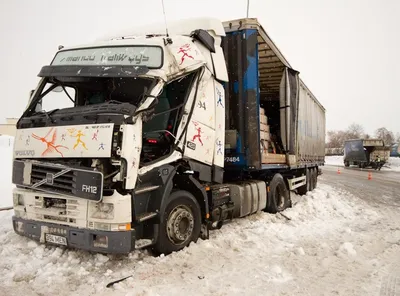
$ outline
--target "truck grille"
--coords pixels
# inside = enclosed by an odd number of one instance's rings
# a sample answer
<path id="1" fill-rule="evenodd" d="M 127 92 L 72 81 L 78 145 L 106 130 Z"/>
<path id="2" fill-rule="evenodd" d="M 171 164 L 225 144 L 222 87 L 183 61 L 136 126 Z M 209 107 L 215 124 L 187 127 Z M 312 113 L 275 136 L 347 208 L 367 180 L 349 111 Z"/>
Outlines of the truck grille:
<path id="1" fill-rule="evenodd" d="M 13 171 L 13 183 L 29 189 L 69 196 L 75 198 L 82 198 L 94 201 L 101 201 L 103 194 L 103 182 L 104 180 L 102 172 L 91 169 L 86 167 L 82 168 L 70 167 L 51 163 L 47 163 L 35 161 L 28 161 L 14 160 Z"/>
<path id="2" fill-rule="evenodd" d="M 45 166 L 38 164 L 33 164 L 31 174 L 31 184 L 35 184 L 42 181 L 47 179 L 51 175 L 53 176 L 51 182 L 47 182 L 41 185 L 40 184 L 40 189 L 46 191 L 54 192 L 62 194 L 74 195 L 75 193 L 76 184 L 75 186 L 76 180 L 75 171 L 71 170 L 55 178 L 54 178 L 57 174 L 61 174 L 64 168 Z"/>

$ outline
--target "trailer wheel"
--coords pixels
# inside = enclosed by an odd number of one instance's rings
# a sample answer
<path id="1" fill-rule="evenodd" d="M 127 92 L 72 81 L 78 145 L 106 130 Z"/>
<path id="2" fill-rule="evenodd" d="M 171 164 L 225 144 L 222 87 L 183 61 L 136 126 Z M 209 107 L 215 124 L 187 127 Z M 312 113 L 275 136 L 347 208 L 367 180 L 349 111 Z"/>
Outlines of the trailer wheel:
<path id="1" fill-rule="evenodd" d="M 311 175 L 312 183 L 311 181 L 312 186 L 312 190 L 314 190 L 317 186 L 317 176 L 318 178 L 317 168 L 313 168 L 311 171 Z"/>
<path id="2" fill-rule="evenodd" d="M 281 174 L 275 174 L 270 184 L 270 191 L 268 197 L 269 198 L 267 210 L 268 212 L 273 213 L 281 212 L 291 205 L 290 195 L 290 191 L 288 189 L 286 182 Z"/>
<path id="3" fill-rule="evenodd" d="M 157 253 L 166 255 L 175 251 L 178 251 L 189 245 L 192 241 L 196 242 L 200 236 L 201 224 L 201 209 L 195 197 L 190 192 L 179 190 L 181 191 L 176 191 L 171 194 L 167 205 L 164 212 L 161 216 L 161 220 L 158 238 L 153 250 Z"/>
<path id="4" fill-rule="evenodd" d="M 300 195 L 307 195 L 305 194 L 309 191 L 310 173 L 308 169 L 304 170 L 306 171 L 306 184 L 298 188 L 297 189 L 297 193 Z"/>
<path id="5" fill-rule="evenodd" d="M 313 189 L 312 180 L 313 182 L 312 175 L 312 170 L 313 169 L 309 168 L 307 170 L 308 175 L 307 180 L 307 191 L 312 191 Z"/>

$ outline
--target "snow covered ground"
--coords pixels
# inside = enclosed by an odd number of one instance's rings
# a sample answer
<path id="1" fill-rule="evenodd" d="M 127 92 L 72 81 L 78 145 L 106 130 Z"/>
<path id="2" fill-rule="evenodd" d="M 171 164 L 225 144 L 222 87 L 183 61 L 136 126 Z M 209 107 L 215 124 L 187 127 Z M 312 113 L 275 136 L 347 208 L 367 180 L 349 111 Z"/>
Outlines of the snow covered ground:
<path id="1" fill-rule="evenodd" d="M 263 213 L 230 222 L 220 230 L 212 232 L 210 240 L 199 242 L 180 252 L 164 257 L 150 257 L 146 251 L 134 252 L 127 256 L 108 256 L 41 245 L 13 233 L 10 221 L 13 211 L 0 212 L 0 276 L 2 280 L 0 295 L 110 295 L 163 295 L 377 295 L 380 289 L 382 277 L 392 268 L 390 264 L 400 253 L 400 230 L 398 222 L 387 220 L 387 214 L 371 208 L 355 197 L 326 185 L 320 184 L 318 189 L 304 197 L 294 196 L 294 207 L 284 213 L 291 221 L 282 216 Z M 132 277 L 107 289 L 107 283 L 128 276 Z"/>
<path id="2" fill-rule="evenodd" d="M 342 166 L 344 166 L 343 159 L 343 155 L 336 155 L 334 156 L 325 156 L 325 165 Z"/>
<path id="3" fill-rule="evenodd" d="M 152 257 L 145 251 L 132 252 L 129 256 L 103 255 L 42 245 L 15 234 L 11 224 L 12 210 L 0 212 L 0 295 L 146 295 L 379 295 L 382 283 L 388 283 L 388 274 L 400 267 L 392 264 L 400 263 L 400 227 L 398 209 L 373 207 L 357 197 L 327 185 L 322 177 L 317 189 L 303 197 L 292 194 L 293 208 L 284 211 L 285 216 L 262 213 L 233 221 L 223 226 L 220 230 L 212 231 L 210 240 L 201 240 L 182 251 L 168 256 Z M 9 150 L 3 149 L 0 154 L 2 169 L 1 189 L 8 195 L 4 200 L 10 201 L 11 186 L 9 181 L 11 166 Z M 106 289 L 107 283 L 127 276 L 131 277 Z"/>
<path id="4" fill-rule="evenodd" d="M 389 165 L 392 170 L 399 171 L 400 173 L 400 158 L 396 157 L 391 157 L 389 161 Z"/>
<path id="5" fill-rule="evenodd" d="M 343 167 L 344 166 L 343 159 L 343 155 L 338 155 L 340 156 L 325 156 L 325 163 L 326 165 L 341 166 Z M 400 172 L 400 158 L 394 157 L 390 157 L 388 164 L 387 163 L 383 169 L 387 169 L 389 170 L 396 171 Z"/>

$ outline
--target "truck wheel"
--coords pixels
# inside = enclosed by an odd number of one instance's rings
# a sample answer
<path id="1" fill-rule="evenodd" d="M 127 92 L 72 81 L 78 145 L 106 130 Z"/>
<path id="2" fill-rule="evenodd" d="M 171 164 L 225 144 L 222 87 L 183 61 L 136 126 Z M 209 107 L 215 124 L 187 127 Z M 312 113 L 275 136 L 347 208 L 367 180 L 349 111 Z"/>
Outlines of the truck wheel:
<path id="1" fill-rule="evenodd" d="M 312 171 L 311 175 L 312 183 L 311 181 L 312 186 L 312 190 L 314 190 L 317 186 L 317 176 L 318 178 L 317 168 L 313 168 Z"/>
<path id="2" fill-rule="evenodd" d="M 309 168 L 307 170 L 308 175 L 307 180 L 307 191 L 311 191 L 313 190 L 312 185 L 312 170 L 313 169 Z"/>
<path id="3" fill-rule="evenodd" d="M 268 197 L 269 199 L 268 204 L 267 211 L 271 213 L 275 213 L 280 212 L 291 206 L 290 193 L 287 187 L 285 180 L 281 174 L 275 174 L 270 184 L 270 191 Z"/>
<path id="4" fill-rule="evenodd" d="M 310 181 L 309 174 L 310 176 L 309 171 L 310 170 L 306 169 L 306 184 L 298 188 L 297 189 L 297 193 L 300 195 L 305 195 L 308 191 L 309 183 Z"/>
<path id="5" fill-rule="evenodd" d="M 345 167 L 349 167 L 349 165 L 350 165 L 348 161 L 347 161 L 344 163 Z"/>
<path id="6" fill-rule="evenodd" d="M 171 194 L 167 205 L 164 212 L 161 216 L 161 220 L 158 238 L 153 250 L 157 253 L 166 255 L 175 251 L 178 251 L 189 245 L 192 241 L 196 242 L 199 237 L 201 228 L 201 210 L 197 201 L 193 195 L 186 191 L 176 191 Z"/>

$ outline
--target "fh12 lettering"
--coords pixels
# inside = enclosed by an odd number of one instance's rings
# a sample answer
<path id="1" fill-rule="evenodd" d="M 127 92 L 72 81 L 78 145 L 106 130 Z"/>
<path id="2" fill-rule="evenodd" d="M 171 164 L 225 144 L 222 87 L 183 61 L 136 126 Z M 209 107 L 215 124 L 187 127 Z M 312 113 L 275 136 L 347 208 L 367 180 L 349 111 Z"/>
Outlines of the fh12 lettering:
<path id="1" fill-rule="evenodd" d="M 97 186 L 92 186 L 83 184 L 82 187 L 82 192 L 90 193 L 93 194 L 97 194 Z"/>

